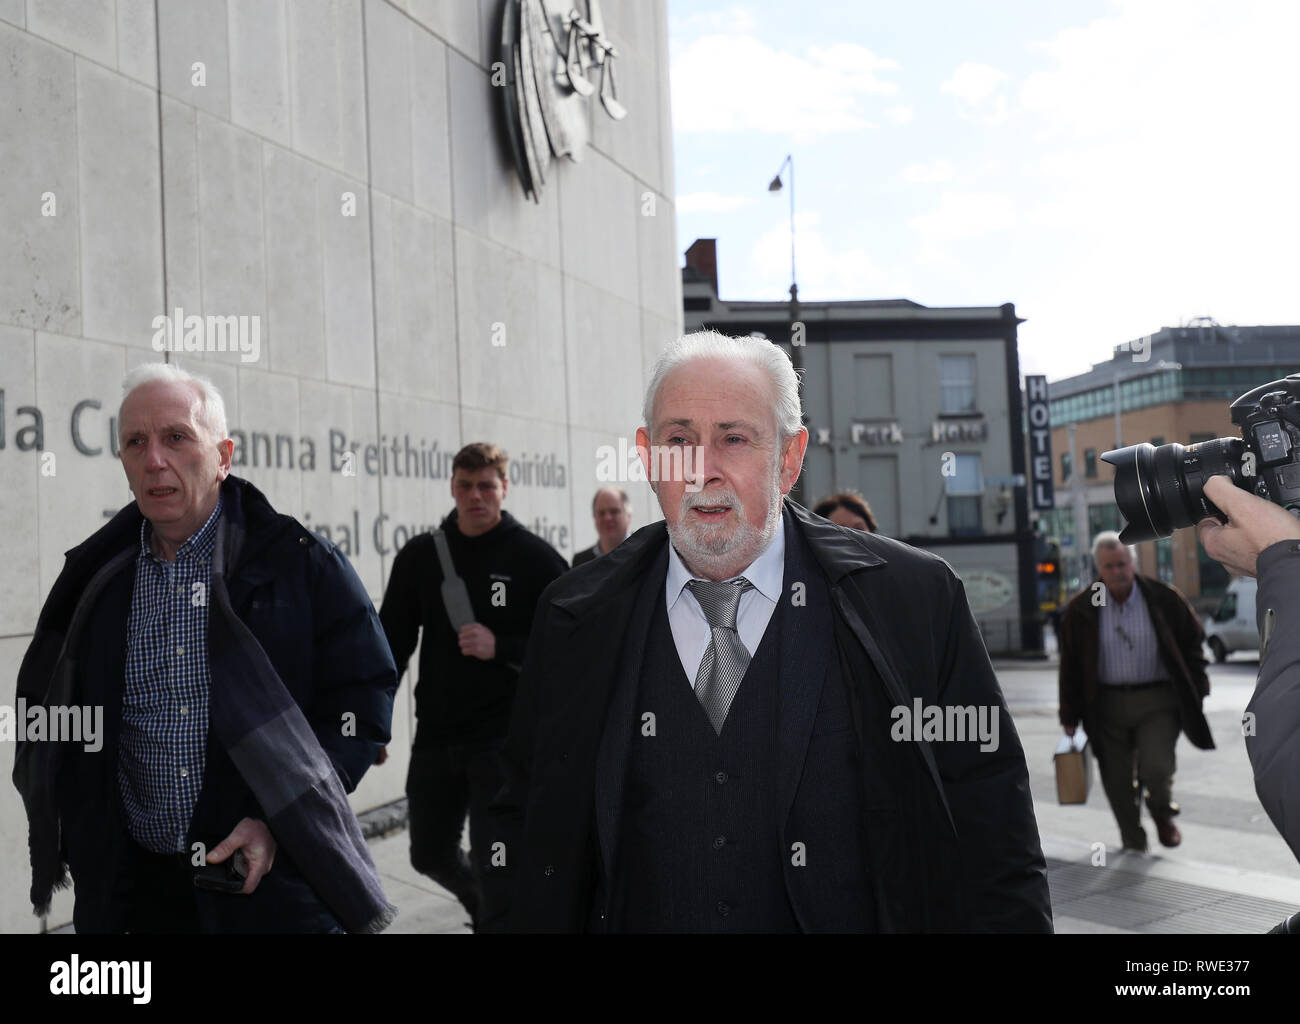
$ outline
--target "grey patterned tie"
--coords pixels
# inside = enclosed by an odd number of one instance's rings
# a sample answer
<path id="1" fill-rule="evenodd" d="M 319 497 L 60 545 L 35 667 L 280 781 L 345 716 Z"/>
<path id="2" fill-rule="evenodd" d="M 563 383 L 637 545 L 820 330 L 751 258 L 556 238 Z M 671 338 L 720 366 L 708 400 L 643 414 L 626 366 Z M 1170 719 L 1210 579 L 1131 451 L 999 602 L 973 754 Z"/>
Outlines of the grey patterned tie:
<path id="1" fill-rule="evenodd" d="M 739 601 L 744 592 L 755 588 L 743 577 L 737 580 L 722 582 L 692 580 L 687 584 L 703 611 L 711 630 L 712 637 L 700 665 L 695 682 L 695 694 L 710 720 L 716 733 L 720 735 L 728 712 L 751 658 L 751 654 L 740 640 L 736 626 Z"/>

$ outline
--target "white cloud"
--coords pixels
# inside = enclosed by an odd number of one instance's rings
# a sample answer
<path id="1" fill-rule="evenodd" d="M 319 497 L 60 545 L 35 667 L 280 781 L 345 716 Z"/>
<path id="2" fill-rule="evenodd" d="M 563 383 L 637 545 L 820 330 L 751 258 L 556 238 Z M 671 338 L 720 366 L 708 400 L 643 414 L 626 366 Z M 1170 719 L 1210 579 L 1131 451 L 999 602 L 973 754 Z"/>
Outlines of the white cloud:
<path id="1" fill-rule="evenodd" d="M 726 213 L 754 203 L 753 197 L 733 194 L 729 195 L 712 192 L 697 192 L 676 196 L 675 207 L 678 214 L 691 213 Z"/>
<path id="2" fill-rule="evenodd" d="M 677 38 L 708 34 L 741 35 L 752 34 L 757 27 L 757 23 L 752 13 L 744 7 L 734 5 L 721 11 L 695 12 L 683 16 L 676 14 L 678 6 L 673 4 L 670 13 L 671 29 L 670 36 Z"/>
<path id="3" fill-rule="evenodd" d="M 913 119 L 914 113 L 914 107 L 904 104 L 900 104 L 889 107 L 884 111 L 886 118 L 897 124 L 907 124 Z"/>
<path id="4" fill-rule="evenodd" d="M 953 165 L 947 160 L 939 159 L 929 163 L 915 163 L 908 165 L 902 169 L 899 176 L 905 182 L 912 184 L 924 184 L 944 182 L 952 180 L 954 173 Z"/>
<path id="5" fill-rule="evenodd" d="M 1023 191 L 1035 197 L 1025 205 L 1035 247 L 1049 259 L 1060 288 L 1045 280 L 1038 288 L 1024 330 L 1027 338 L 1048 337 L 1064 350 L 1083 345 L 1103 358 L 1094 327 L 1073 314 L 1071 295 L 1104 296 L 1107 321 L 1126 325 L 1109 344 L 1159 328 L 1184 316 L 1208 311 L 1225 323 L 1300 322 L 1295 281 L 1300 271 L 1294 240 L 1300 232 L 1300 204 L 1293 179 L 1300 162 L 1300 138 L 1292 129 L 1300 73 L 1292 51 L 1300 30 L 1300 6 L 1244 0 L 1230 7 L 1198 0 L 1118 0 L 1107 15 L 1036 45 L 1047 67 L 1027 77 L 1019 91 L 1027 134 Z"/>
<path id="6" fill-rule="evenodd" d="M 711 34 L 693 39 L 674 54 L 671 68 L 674 133 L 745 133 L 793 135 L 798 138 L 859 131 L 870 126 L 866 100 L 897 94 L 898 85 L 881 76 L 897 68 L 897 64 L 858 44 L 840 43 L 825 47 L 809 47 L 803 55 L 777 50 L 750 34 Z"/>
<path id="7" fill-rule="evenodd" d="M 1006 231 L 1014 225 L 1017 217 L 1015 203 L 1008 197 L 994 193 L 980 192 L 961 192 L 944 190 L 937 208 L 909 219 L 909 227 L 920 235 L 924 243 L 931 244 L 966 240 L 984 235 Z"/>
<path id="8" fill-rule="evenodd" d="M 755 169 L 741 153 L 770 131 L 816 130 L 816 147 L 769 138 L 771 153 L 799 152 L 801 208 L 824 210 L 823 224 L 800 219 L 797 254 L 801 295 L 810 298 L 906 297 L 938 306 L 1014 301 L 1022 317 L 1021 342 L 1049 375 L 1105 358 L 1116 343 L 1205 312 L 1225 323 L 1300 323 L 1300 187 L 1300 132 L 1294 131 L 1300 74 L 1293 43 L 1300 35 L 1300 3 L 1256 0 L 1105 0 L 1098 16 L 1053 10 L 1054 28 L 1035 44 L 1010 14 L 992 27 L 1005 44 L 974 54 L 988 63 L 952 61 L 933 72 L 928 100 L 901 71 L 873 65 L 862 80 L 845 73 L 846 58 L 833 48 L 777 54 L 784 45 L 768 18 L 721 42 L 717 56 L 691 35 L 674 47 L 674 115 L 677 131 L 748 131 L 756 140 L 726 134 L 706 148 L 698 136 L 682 136 L 679 154 L 698 147 L 717 171 L 678 182 L 686 195 L 736 186 Z M 790 277 L 786 196 L 766 198 L 761 189 L 779 161 L 768 155 L 755 182 L 755 204 L 730 217 L 735 259 L 726 267 L 737 298 L 781 299 Z M 909 72 L 924 73 L 924 62 L 889 44 Z M 894 125 L 910 100 L 916 103 L 916 120 L 904 131 Z M 905 20 L 921 39 L 927 16 L 908 9 Z M 882 129 L 867 141 L 849 134 L 870 120 Z M 824 33 L 822 38 L 872 43 L 870 36 Z M 995 134 L 983 127 L 1000 117 L 1016 128 Z M 881 146 L 887 136 L 907 137 L 909 148 Z M 857 89 L 847 98 L 833 90 L 843 80 Z M 900 94 L 874 89 L 903 82 Z"/>
<path id="9" fill-rule="evenodd" d="M 866 249 L 858 246 L 838 248 L 829 243 L 820 228 L 820 217 L 814 212 L 796 214 L 796 267 L 800 298 L 810 301 L 838 299 L 851 300 L 908 297 L 909 285 L 891 266 L 887 268 L 878 263 Z M 750 254 L 752 278 L 760 282 L 760 293 L 743 297 L 779 299 L 787 295 L 790 281 L 790 237 L 788 223 L 783 227 L 776 227 L 760 236 L 754 244 Z"/>
<path id="10" fill-rule="evenodd" d="M 992 66 L 975 62 L 964 62 L 956 68 L 950 77 L 941 86 L 941 92 L 954 96 L 964 104 L 966 116 L 988 124 L 997 124 L 1006 120 L 1010 113 L 1007 98 L 1003 90 L 1009 78 L 1006 73 Z"/>
<path id="11" fill-rule="evenodd" d="M 941 85 L 941 91 L 954 96 L 973 107 L 978 107 L 994 96 L 1008 76 L 1002 71 L 991 66 L 974 62 L 964 62 L 956 68 L 950 78 Z"/>

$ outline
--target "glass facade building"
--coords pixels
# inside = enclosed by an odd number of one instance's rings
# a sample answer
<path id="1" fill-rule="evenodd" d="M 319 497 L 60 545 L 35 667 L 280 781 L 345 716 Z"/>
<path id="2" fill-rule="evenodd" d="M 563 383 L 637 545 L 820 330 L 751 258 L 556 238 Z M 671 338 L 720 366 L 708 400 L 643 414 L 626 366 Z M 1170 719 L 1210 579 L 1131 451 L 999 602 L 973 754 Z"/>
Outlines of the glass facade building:
<path id="1" fill-rule="evenodd" d="M 1114 501 L 1112 468 L 1100 458 L 1107 450 L 1143 442 L 1190 444 L 1224 436 L 1240 436 L 1230 419 L 1229 406 L 1239 396 L 1256 387 L 1300 371 L 1300 326 L 1226 326 L 1205 321 L 1171 328 L 1116 346 L 1112 359 L 1094 365 L 1088 372 L 1048 384 L 1056 508 L 1038 514 L 1037 527 L 1044 535 L 1061 540 L 1067 579 L 1073 590 L 1090 582 L 1092 567 L 1088 551 L 1092 537 L 1102 530 L 1121 530 L 1125 523 Z M 1138 546 L 1139 572 L 1178 586 L 1189 598 L 1211 600 L 1228 583 L 1228 574 L 1200 550 L 1193 530 L 1183 530 L 1170 537 Z"/>

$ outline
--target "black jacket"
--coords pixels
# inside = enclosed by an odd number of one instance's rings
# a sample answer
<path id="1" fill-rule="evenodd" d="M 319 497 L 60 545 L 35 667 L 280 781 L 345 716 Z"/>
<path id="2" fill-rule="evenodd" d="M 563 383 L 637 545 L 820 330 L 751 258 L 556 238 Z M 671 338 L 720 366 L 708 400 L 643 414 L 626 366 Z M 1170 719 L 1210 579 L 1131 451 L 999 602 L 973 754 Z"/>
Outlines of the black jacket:
<path id="1" fill-rule="evenodd" d="M 785 518 L 807 540 L 830 589 L 833 619 L 828 635 L 849 685 L 853 729 L 889 775 L 883 797 L 880 777 L 865 779 L 864 791 L 878 796 L 862 808 L 880 931 L 1051 931 L 1049 895 L 1023 752 L 959 580 L 944 560 L 887 538 L 842 528 L 787 502 Z M 499 852 L 485 876 L 484 930 L 543 932 L 581 931 L 589 924 L 598 892 L 607 890 L 599 851 L 606 822 L 596 810 L 598 754 L 631 610 L 644 576 L 669 539 L 661 522 L 644 527 L 613 552 L 566 574 L 541 596 L 502 762 L 507 781 L 492 810 L 487 833 Z M 889 742 L 892 708 L 911 705 L 915 697 L 930 705 L 992 706 L 999 716 L 1000 746 L 982 754 L 974 743 Z M 799 705 L 781 716 L 778 735 L 782 792 L 795 798 L 816 708 Z M 819 907 L 792 892 L 796 910 L 810 931 L 818 929 Z"/>
<path id="2" fill-rule="evenodd" d="M 567 569 L 563 557 L 504 510 L 499 524 L 481 535 L 469 537 L 460 532 L 455 509 L 441 522 L 456 573 L 466 584 L 475 619 L 495 634 L 495 657 L 488 662 L 462 653 L 441 597 L 442 571 L 432 533 L 419 534 L 402 547 L 394 560 L 380 614 L 401 678 L 423 629 L 415 704 L 418 723 L 417 744 L 501 739 L 507 727 L 527 638 L 542 590 Z"/>
<path id="3" fill-rule="evenodd" d="M 591 561 L 600 555 L 599 546 L 599 542 L 588 548 L 577 552 L 574 556 L 572 562 L 572 567 L 577 567 Z"/>
<path id="4" fill-rule="evenodd" d="M 306 715 L 346 791 L 351 792 L 389 738 L 396 673 L 376 613 L 357 575 L 338 550 L 287 515 L 278 515 L 254 485 L 232 476 L 223 483 L 223 514 L 240 518 L 246 538 L 227 583 L 232 608 L 264 649 L 280 679 Z M 126 640 L 142 518 L 134 501 L 71 552 L 42 609 L 33 639 L 20 668 L 17 693 L 31 704 L 41 703 L 57 670 L 74 672 L 73 702 L 104 707 L 102 748 L 94 753 L 69 743 L 55 781 L 62 851 L 75 887 L 74 922 L 78 933 L 122 931 L 126 912 L 120 890 L 129 842 L 117 776 L 126 662 Z M 272 869 L 251 896 L 198 893 L 201 926 L 206 932 L 316 931 L 323 921 L 321 904 L 290 858 L 280 849 Z M 213 848 L 244 817 L 265 818 L 260 806 L 209 727 L 204 780 L 191 820 L 188 840 Z M 131 554 L 86 608 L 73 636 L 68 630 L 94 573 L 123 551 Z M 48 898 L 48 880 L 33 884 L 33 902 L 39 908 Z M 16 782 L 25 756 L 36 753 L 21 743 L 16 751 Z M 340 729 L 341 714 L 355 714 L 355 731 Z"/>

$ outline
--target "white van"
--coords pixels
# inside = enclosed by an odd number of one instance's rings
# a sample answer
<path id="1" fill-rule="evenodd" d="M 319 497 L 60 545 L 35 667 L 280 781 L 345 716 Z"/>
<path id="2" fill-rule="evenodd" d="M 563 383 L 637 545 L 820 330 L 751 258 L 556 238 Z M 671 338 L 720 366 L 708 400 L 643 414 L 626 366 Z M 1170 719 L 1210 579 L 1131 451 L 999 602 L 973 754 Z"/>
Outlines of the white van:
<path id="1" fill-rule="evenodd" d="M 1204 621 L 1208 644 L 1217 663 L 1225 661 L 1229 653 L 1236 651 L 1258 651 L 1259 641 L 1256 619 L 1256 604 L 1257 582 L 1254 577 L 1236 577 L 1231 580 L 1217 610 Z"/>

